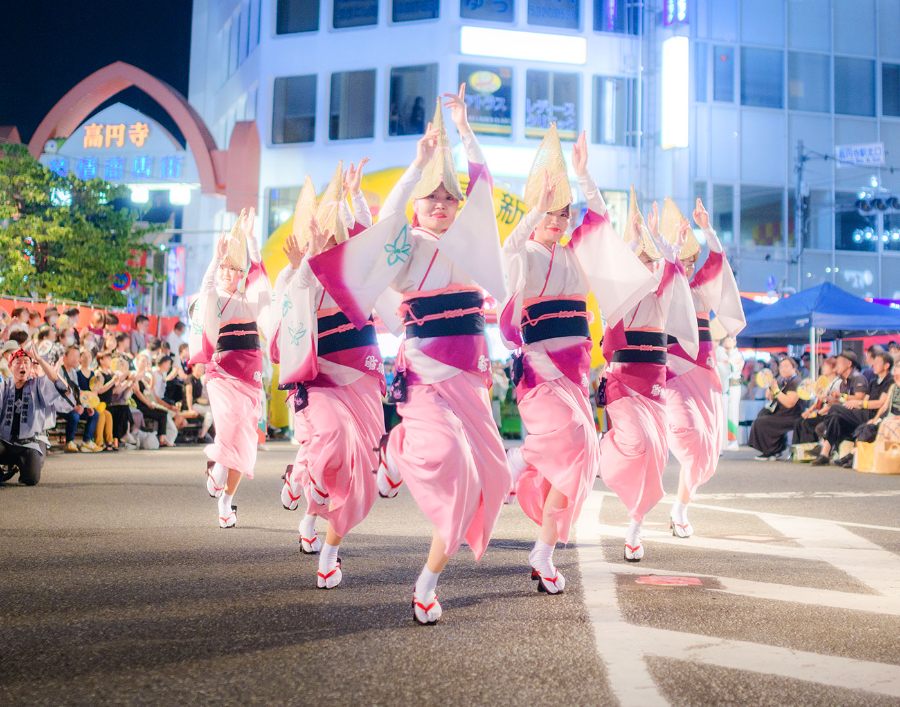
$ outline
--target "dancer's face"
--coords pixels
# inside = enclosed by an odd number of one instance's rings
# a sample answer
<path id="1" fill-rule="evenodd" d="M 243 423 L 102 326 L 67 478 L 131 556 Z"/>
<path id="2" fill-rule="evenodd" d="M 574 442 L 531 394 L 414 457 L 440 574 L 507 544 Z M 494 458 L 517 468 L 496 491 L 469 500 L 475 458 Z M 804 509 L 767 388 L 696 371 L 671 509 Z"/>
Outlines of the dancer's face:
<path id="1" fill-rule="evenodd" d="M 656 265 L 657 261 L 653 260 L 645 251 L 642 251 L 639 257 L 640 260 L 645 266 L 649 271 L 654 272 L 656 269 Z"/>
<path id="2" fill-rule="evenodd" d="M 456 218 L 460 203 L 442 184 L 429 196 L 414 200 L 414 211 L 419 224 L 424 228 L 436 234 L 441 234 L 448 230 Z"/>
<path id="3" fill-rule="evenodd" d="M 689 279 L 693 276 L 696 268 L 697 257 L 696 255 L 686 259 L 682 259 L 681 262 L 685 270 L 686 277 Z"/>
<path id="4" fill-rule="evenodd" d="M 239 283 L 243 275 L 243 270 L 235 266 L 226 260 L 219 265 L 218 272 L 218 279 L 220 287 L 226 291 L 232 293 L 236 291 Z"/>
<path id="5" fill-rule="evenodd" d="M 568 205 L 561 209 L 546 213 L 535 229 L 535 239 L 546 245 L 558 243 L 568 230 L 570 221 L 570 206 Z"/>

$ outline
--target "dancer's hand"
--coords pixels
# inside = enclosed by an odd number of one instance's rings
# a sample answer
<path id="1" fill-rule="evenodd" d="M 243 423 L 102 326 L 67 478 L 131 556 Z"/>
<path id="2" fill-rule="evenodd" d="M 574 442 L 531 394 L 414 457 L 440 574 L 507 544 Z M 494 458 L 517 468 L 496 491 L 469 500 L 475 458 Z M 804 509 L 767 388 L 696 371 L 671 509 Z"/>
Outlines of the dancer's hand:
<path id="1" fill-rule="evenodd" d="M 309 244 L 301 248 L 295 234 L 290 234 L 287 238 L 283 250 L 291 265 L 292 269 L 297 270 L 300 266 L 309 246 Z"/>
<path id="2" fill-rule="evenodd" d="M 361 181 L 364 167 L 369 161 L 369 157 L 364 157 L 359 162 L 358 166 L 351 163 L 343 178 L 343 186 L 345 191 L 351 195 L 355 195 L 359 193 L 361 186 Z"/>
<path id="3" fill-rule="evenodd" d="M 695 223 L 702 229 L 709 229 L 710 223 L 709 215 L 703 204 L 699 196 L 696 200 L 695 208 L 692 215 Z"/>
<path id="4" fill-rule="evenodd" d="M 438 130 L 429 122 L 425 133 L 417 143 L 417 151 L 416 158 L 413 165 L 421 170 L 428 162 L 436 151 L 440 137 Z"/>
<path id="5" fill-rule="evenodd" d="M 466 88 L 465 82 L 461 83 L 457 94 L 447 93 L 441 94 L 444 101 L 444 107 L 450 108 L 451 118 L 460 134 L 472 132 L 467 119 L 467 108 L 465 100 Z"/>
<path id="6" fill-rule="evenodd" d="M 228 233 L 222 232 L 219 236 L 216 245 L 216 259 L 220 261 L 224 260 L 227 254 L 228 246 Z"/>
<path id="7" fill-rule="evenodd" d="M 582 131 L 573 147 L 572 160 L 574 170 L 578 178 L 583 178 L 588 176 L 587 166 L 588 156 L 586 138 L 586 132 Z"/>
<path id="8" fill-rule="evenodd" d="M 659 214 L 658 203 L 654 201 L 646 219 L 648 228 L 652 236 L 655 238 L 659 238 L 659 232 L 658 228 L 659 224 Z"/>
<path id="9" fill-rule="evenodd" d="M 328 231 L 320 228 L 314 217 L 310 222 L 311 238 L 311 243 L 309 247 L 311 253 L 316 255 L 322 252 L 326 247 L 328 243 L 332 238 L 332 234 Z"/>

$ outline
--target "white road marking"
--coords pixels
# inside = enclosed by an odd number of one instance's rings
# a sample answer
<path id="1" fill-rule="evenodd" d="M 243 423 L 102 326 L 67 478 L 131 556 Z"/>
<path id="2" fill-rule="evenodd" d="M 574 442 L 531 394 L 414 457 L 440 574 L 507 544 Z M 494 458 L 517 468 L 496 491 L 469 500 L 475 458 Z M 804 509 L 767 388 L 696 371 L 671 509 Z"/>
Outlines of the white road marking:
<path id="1" fill-rule="evenodd" d="M 593 627 L 597 650 L 606 667 L 611 690 L 623 707 L 642 707 L 668 704 L 657 688 L 647 669 L 642 650 L 636 645 L 633 639 L 635 628 L 624 620 L 618 605 L 615 577 L 604 560 L 602 548 L 595 543 L 578 543 L 577 547 L 585 605 Z M 593 492 L 585 502 L 576 527 L 576 535 L 585 540 L 597 538 L 602 496 Z"/>

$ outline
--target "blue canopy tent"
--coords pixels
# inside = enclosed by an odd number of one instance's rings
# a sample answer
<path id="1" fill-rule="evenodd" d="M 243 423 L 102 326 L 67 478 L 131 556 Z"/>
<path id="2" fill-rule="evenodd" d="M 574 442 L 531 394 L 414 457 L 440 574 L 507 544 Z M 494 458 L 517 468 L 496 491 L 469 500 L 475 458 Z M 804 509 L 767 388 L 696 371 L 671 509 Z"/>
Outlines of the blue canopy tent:
<path id="1" fill-rule="evenodd" d="M 833 340 L 850 336 L 900 331 L 900 310 L 868 302 L 849 293 L 830 283 L 823 283 L 755 311 L 747 315 L 747 325 L 738 338 L 738 346 L 756 348 L 760 347 L 807 343 L 814 349 L 817 340 Z"/>

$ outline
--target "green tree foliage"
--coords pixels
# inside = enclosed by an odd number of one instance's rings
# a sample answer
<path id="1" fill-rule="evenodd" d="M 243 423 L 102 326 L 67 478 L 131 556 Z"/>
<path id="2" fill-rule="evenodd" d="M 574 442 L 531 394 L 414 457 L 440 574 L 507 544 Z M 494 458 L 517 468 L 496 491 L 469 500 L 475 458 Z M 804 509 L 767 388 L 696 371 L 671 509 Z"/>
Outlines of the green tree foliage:
<path id="1" fill-rule="evenodd" d="M 0 293 L 11 295 L 75 300 L 113 306 L 126 305 L 126 295 L 111 288 L 116 274 L 129 272 L 136 283 L 149 283 L 152 277 L 150 271 L 135 264 L 149 248 L 144 238 L 151 229 L 135 227 L 137 213 L 129 207 L 128 189 L 97 179 L 84 181 L 72 176 L 60 177 L 35 160 L 23 145 L 4 145 L 0 150 Z"/>

